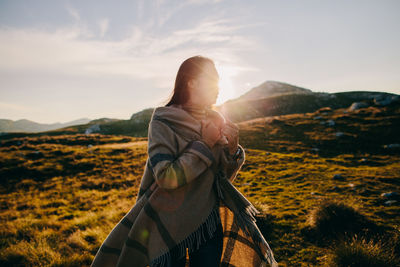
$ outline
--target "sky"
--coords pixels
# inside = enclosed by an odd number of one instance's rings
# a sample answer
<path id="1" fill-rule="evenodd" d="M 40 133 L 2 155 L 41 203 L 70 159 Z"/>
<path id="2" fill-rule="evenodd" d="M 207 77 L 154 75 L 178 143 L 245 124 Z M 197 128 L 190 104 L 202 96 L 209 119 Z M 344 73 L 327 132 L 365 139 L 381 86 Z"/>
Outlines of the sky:
<path id="1" fill-rule="evenodd" d="M 185 1 L 169 0 L 104 1 L 96 0 L 75 1 L 55 0 L 0 0 L 0 119 L 26 119 L 41 123 L 65 122 L 81 118 L 97 119 L 104 118 L 129 119 L 132 114 L 144 109 L 163 105 L 171 95 L 177 71 L 180 65 L 186 58 L 196 55 L 208 56 L 215 61 L 220 78 L 220 91 L 217 104 L 238 96 L 268 80 L 283 82 L 309 89 L 315 92 L 378 91 L 400 94 L 400 15 L 400 1 L 378 0 L 374 1 L 364 0 L 275 0 L 189 0 Z"/>

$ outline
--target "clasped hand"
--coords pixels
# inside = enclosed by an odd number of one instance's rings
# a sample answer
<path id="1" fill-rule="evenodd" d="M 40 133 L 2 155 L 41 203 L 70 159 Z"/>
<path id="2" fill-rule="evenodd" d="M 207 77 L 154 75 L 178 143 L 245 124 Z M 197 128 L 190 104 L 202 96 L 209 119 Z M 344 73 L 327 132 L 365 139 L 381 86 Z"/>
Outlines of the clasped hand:
<path id="1" fill-rule="evenodd" d="M 236 151 L 238 147 L 239 141 L 239 128 L 232 122 L 227 119 L 225 123 L 219 124 L 213 121 L 208 119 L 208 120 L 201 120 L 202 128 L 202 137 L 204 142 L 211 148 L 223 137 L 226 137 L 228 143 L 227 143 L 230 155 L 233 155 Z"/>

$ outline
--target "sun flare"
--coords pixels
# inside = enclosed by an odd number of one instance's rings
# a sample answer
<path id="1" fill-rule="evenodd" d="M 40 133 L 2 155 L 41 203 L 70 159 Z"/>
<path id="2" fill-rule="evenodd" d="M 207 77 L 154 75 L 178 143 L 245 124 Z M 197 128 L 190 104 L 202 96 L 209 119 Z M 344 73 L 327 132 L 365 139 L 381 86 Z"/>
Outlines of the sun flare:
<path id="1" fill-rule="evenodd" d="M 219 88 L 220 88 L 218 97 L 215 105 L 219 105 L 232 98 L 234 98 L 235 94 L 235 90 L 233 85 L 232 78 L 237 74 L 237 70 L 235 67 L 231 66 L 223 65 L 218 65 L 218 63 L 216 67 L 219 75 Z"/>

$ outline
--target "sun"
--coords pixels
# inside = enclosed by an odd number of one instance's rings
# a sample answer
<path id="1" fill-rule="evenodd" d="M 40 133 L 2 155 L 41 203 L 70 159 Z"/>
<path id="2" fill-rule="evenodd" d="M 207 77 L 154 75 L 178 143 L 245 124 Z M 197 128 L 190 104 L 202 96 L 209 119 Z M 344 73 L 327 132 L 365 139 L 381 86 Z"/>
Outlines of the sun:
<path id="1" fill-rule="evenodd" d="M 234 86 L 232 80 L 233 77 L 237 74 L 237 70 L 235 67 L 226 65 L 222 65 L 216 64 L 216 66 L 219 76 L 219 94 L 215 105 L 219 105 L 232 98 L 234 98 L 235 94 Z"/>

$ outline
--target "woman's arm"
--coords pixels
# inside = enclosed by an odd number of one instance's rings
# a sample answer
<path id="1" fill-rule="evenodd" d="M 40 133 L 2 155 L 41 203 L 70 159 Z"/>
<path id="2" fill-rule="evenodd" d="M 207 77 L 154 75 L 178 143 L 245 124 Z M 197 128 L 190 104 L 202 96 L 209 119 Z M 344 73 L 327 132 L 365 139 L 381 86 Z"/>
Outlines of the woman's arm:
<path id="1" fill-rule="evenodd" d="M 191 182 L 199 176 L 210 167 L 215 160 L 211 151 L 205 143 L 201 141 L 191 141 L 180 155 L 175 155 L 178 153 L 175 133 L 169 126 L 162 122 L 157 120 L 152 120 L 149 125 L 148 142 L 148 153 L 150 161 L 150 165 L 154 175 L 156 183 L 161 187 L 167 189 L 175 189 Z"/>

